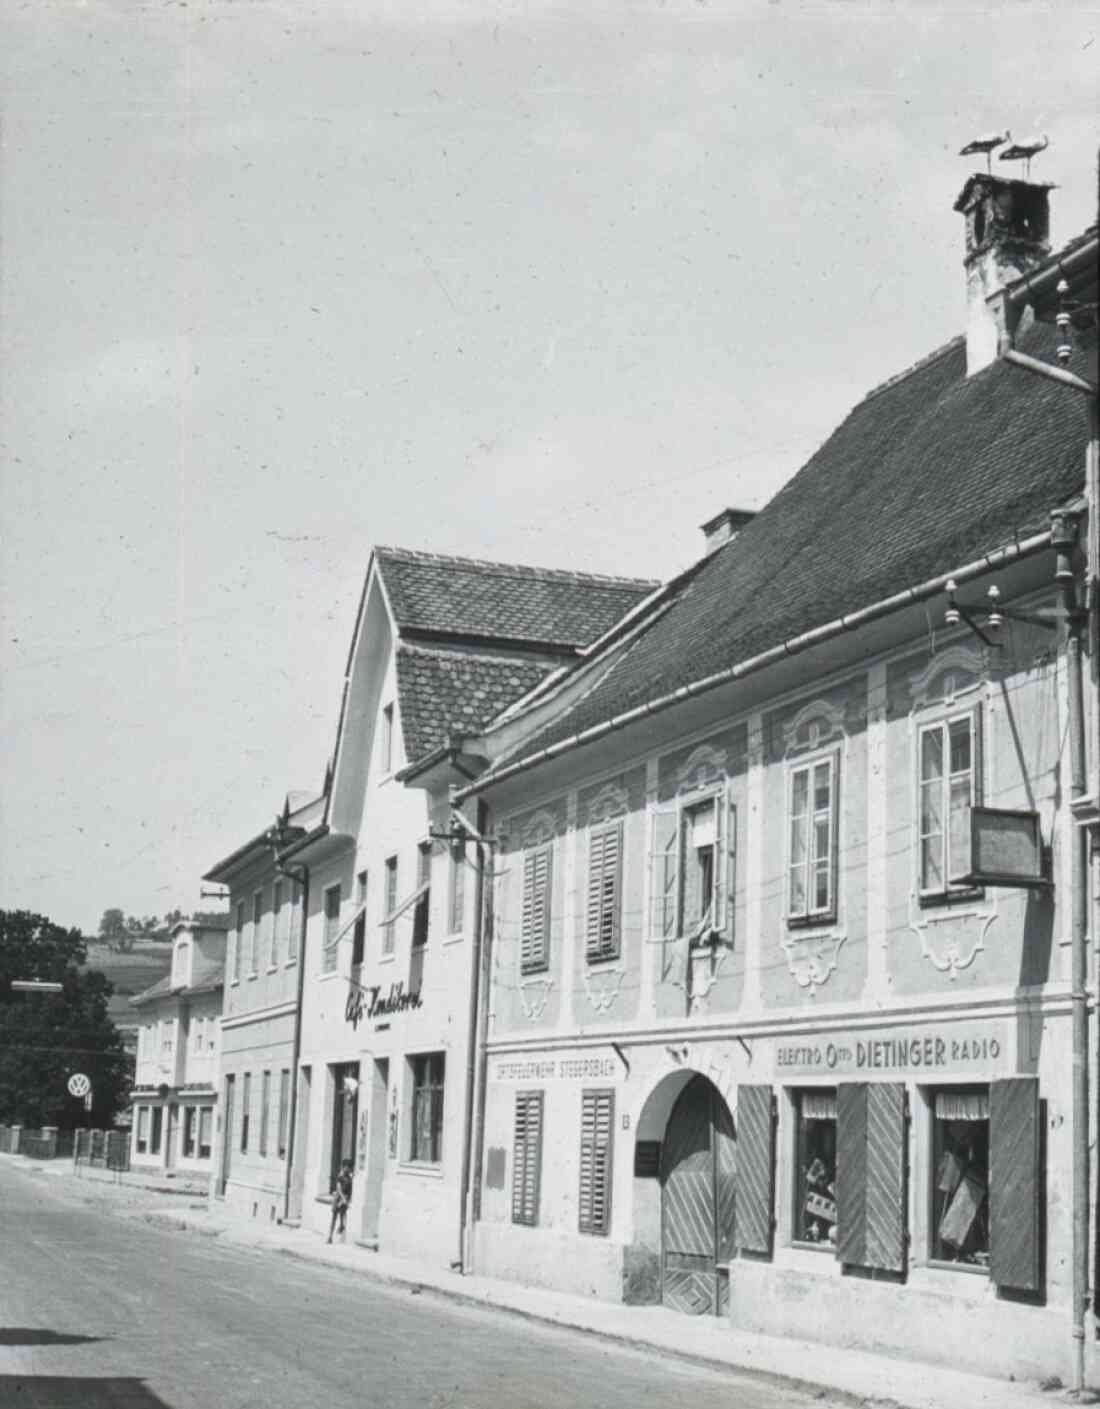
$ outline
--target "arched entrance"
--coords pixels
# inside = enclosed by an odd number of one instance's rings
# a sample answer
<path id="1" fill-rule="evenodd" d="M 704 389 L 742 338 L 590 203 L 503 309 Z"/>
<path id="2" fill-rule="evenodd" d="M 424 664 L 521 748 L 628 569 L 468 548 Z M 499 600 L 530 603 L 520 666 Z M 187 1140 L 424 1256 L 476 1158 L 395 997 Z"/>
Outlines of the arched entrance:
<path id="1" fill-rule="evenodd" d="M 726 1264 L 734 1253 L 735 1137 L 732 1119 L 722 1095 L 706 1077 L 695 1074 L 682 1089 L 670 1113 L 661 1150 L 660 1174 L 662 1229 L 661 1287 L 663 1303 L 690 1314 L 724 1314 L 728 1308 L 729 1291 Z"/>

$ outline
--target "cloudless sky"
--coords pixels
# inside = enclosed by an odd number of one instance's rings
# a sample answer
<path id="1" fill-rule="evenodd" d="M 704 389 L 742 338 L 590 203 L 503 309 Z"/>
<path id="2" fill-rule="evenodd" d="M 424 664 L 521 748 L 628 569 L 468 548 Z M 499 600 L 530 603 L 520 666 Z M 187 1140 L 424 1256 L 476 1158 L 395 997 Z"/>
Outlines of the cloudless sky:
<path id="1" fill-rule="evenodd" d="M 1054 182 L 1054 240 L 1068 239 L 1094 220 L 1098 5 L 662 0 L 391 0 L 0 0 L 3 145 L 0 167 L 0 425 L 4 450 L 0 522 L 0 905 L 30 907 L 93 931 L 107 905 L 145 914 L 198 905 L 200 873 L 269 822 L 289 787 L 319 787 L 334 737 L 345 658 L 370 547 L 377 542 L 550 566 L 666 578 L 701 553 L 700 522 L 724 506 L 760 508 L 865 392 L 963 328 L 962 230 L 951 204 L 975 163 L 955 154 L 967 138 L 1001 128 L 1051 135 L 1032 175 Z"/>

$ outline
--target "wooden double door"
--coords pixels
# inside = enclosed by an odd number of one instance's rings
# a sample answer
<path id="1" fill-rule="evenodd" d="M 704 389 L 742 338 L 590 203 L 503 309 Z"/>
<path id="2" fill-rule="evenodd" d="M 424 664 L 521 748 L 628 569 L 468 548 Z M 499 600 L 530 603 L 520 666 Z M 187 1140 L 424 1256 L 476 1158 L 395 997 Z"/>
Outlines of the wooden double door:
<path id="1" fill-rule="evenodd" d="M 689 1314 L 725 1314 L 729 1304 L 728 1261 L 733 1256 L 736 1167 L 734 1126 L 722 1095 L 705 1076 L 695 1075 L 680 1094 L 669 1117 L 661 1157 L 662 1217 L 662 1302 Z"/>

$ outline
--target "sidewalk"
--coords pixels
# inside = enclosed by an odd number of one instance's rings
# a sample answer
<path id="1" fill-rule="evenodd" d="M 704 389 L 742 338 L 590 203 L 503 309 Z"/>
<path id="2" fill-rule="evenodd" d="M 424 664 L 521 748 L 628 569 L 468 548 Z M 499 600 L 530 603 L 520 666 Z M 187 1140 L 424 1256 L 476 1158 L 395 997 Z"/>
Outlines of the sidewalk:
<path id="1" fill-rule="evenodd" d="M 840 1396 L 858 1404 L 909 1409 L 1049 1409 L 1069 1403 L 1099 1403 L 1096 1394 L 1076 1399 L 1061 1388 L 1044 1393 L 1035 1385 L 985 1378 L 925 1363 L 892 1359 L 871 1353 L 732 1330 L 726 1322 L 717 1318 L 689 1317 L 660 1306 L 630 1307 L 526 1286 L 476 1274 L 471 1276 L 369 1250 L 352 1242 L 327 1244 L 321 1235 L 306 1229 L 259 1223 L 228 1213 L 223 1206 L 193 1199 L 176 1205 L 163 1199 L 164 1181 L 153 1183 L 143 1174 L 116 1175 L 82 1168 L 79 1178 L 144 1190 L 147 1197 L 128 1201 L 120 1213 L 157 1225 L 223 1238 L 229 1243 L 258 1250 L 273 1251 L 346 1270 L 413 1291 L 424 1292 L 593 1335 L 614 1342 L 750 1376 L 773 1378 L 801 1388 L 813 1397 Z M 16 1156 L 4 1160 L 32 1172 L 76 1179 L 71 1162 L 39 1165 Z M 172 1193 L 188 1194 L 182 1180 Z"/>

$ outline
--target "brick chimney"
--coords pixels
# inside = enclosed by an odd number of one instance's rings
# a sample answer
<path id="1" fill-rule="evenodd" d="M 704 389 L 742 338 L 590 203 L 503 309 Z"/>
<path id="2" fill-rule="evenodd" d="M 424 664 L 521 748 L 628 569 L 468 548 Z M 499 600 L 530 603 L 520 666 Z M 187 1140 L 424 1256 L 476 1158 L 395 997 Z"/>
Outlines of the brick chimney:
<path id="1" fill-rule="evenodd" d="M 732 541 L 743 528 L 757 515 L 752 511 L 725 508 L 701 526 L 705 539 L 705 552 L 709 555 L 728 542 Z"/>
<path id="2" fill-rule="evenodd" d="M 998 357 L 1001 336 L 1006 332 L 1004 289 L 1036 267 L 1049 253 L 1049 195 L 1052 185 L 1005 179 L 979 172 L 969 178 L 953 208 L 964 215 L 967 294 L 966 348 L 968 377 L 989 365 Z"/>

